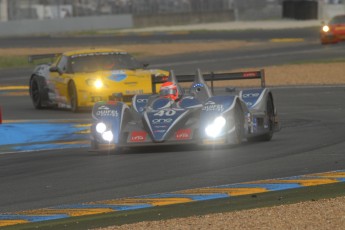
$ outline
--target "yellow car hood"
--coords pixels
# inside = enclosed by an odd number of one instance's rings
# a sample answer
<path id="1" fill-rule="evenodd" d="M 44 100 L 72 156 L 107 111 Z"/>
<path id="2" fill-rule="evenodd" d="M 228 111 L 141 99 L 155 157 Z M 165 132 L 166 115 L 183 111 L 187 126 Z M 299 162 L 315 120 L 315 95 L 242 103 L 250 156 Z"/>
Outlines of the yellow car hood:
<path id="1" fill-rule="evenodd" d="M 105 89 L 112 90 L 121 93 L 125 95 L 130 95 L 146 93 L 152 93 L 152 75 L 161 75 L 168 76 L 169 73 L 167 71 L 157 70 L 146 70 L 140 69 L 138 70 L 121 70 L 103 71 L 99 71 L 91 73 L 85 73 L 75 74 L 75 78 L 82 78 L 86 81 L 90 79 L 91 80 L 96 80 L 100 79 L 103 82 Z"/>

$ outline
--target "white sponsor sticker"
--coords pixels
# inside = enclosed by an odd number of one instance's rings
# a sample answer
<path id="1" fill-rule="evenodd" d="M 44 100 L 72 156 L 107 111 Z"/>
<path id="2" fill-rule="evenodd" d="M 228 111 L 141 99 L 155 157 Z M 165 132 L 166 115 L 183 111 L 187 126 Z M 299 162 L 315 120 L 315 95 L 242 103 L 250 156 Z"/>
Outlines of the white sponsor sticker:
<path id="1" fill-rule="evenodd" d="M 107 117 L 109 116 L 114 117 L 118 117 L 119 115 L 119 114 L 116 110 L 112 110 L 108 109 L 109 110 L 99 110 L 96 112 L 96 116 L 103 117 Z"/>

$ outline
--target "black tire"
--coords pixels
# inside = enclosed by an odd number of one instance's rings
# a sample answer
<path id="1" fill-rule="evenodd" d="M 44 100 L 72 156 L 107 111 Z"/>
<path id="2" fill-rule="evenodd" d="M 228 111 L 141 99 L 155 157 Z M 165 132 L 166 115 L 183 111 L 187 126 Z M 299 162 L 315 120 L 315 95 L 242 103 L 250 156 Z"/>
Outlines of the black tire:
<path id="1" fill-rule="evenodd" d="M 43 108 L 42 104 L 43 94 L 43 83 L 44 83 L 42 79 L 34 75 L 30 82 L 30 88 L 29 90 L 32 101 L 35 109 L 41 109 Z"/>
<path id="2" fill-rule="evenodd" d="M 71 110 L 73 112 L 77 112 L 79 111 L 78 104 L 78 99 L 77 90 L 74 82 L 73 81 L 69 83 L 68 88 L 69 96 L 70 100 Z"/>
<path id="3" fill-rule="evenodd" d="M 269 96 L 267 100 L 266 107 L 266 111 L 267 111 L 269 131 L 268 132 L 264 134 L 259 136 L 253 137 L 248 138 L 248 141 L 252 142 L 261 141 L 269 141 L 272 139 L 274 131 L 274 108 L 273 101 L 271 96 Z"/>
<path id="4" fill-rule="evenodd" d="M 237 103 L 235 107 L 234 117 L 235 127 L 235 132 L 230 135 L 230 140 L 228 141 L 232 144 L 241 144 L 244 134 L 244 121 L 243 112 L 241 106 Z"/>

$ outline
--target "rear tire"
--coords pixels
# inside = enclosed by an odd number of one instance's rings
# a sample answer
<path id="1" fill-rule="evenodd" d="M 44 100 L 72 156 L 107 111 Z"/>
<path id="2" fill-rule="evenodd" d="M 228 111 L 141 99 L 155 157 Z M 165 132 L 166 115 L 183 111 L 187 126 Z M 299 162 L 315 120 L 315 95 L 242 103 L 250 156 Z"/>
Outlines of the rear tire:
<path id="1" fill-rule="evenodd" d="M 74 82 L 73 81 L 69 83 L 68 88 L 69 95 L 71 108 L 71 111 L 75 113 L 79 111 L 78 104 L 78 99 L 77 90 Z"/>

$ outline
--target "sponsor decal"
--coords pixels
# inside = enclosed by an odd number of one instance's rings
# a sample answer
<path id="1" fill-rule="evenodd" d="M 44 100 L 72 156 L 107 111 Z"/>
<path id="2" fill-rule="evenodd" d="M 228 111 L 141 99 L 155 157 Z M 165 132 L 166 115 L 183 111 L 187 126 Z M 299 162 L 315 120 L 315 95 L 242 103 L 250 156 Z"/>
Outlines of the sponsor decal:
<path id="1" fill-rule="evenodd" d="M 167 131 L 165 130 L 154 130 L 154 133 L 165 133 Z"/>
<path id="2" fill-rule="evenodd" d="M 90 53 L 76 54 L 71 56 L 71 58 L 82 57 L 91 56 L 95 56 L 110 55 L 124 55 L 128 53 L 126 52 L 92 52 L 94 53 Z"/>
<path id="3" fill-rule="evenodd" d="M 186 140 L 191 139 L 191 129 L 180 129 L 182 130 L 178 130 L 175 134 L 175 138 L 178 140 Z"/>
<path id="4" fill-rule="evenodd" d="M 110 76 L 108 76 L 108 80 L 109 79 L 116 82 L 120 82 L 126 79 L 127 78 L 127 74 L 123 71 L 112 71 Z"/>
<path id="5" fill-rule="evenodd" d="M 156 119 L 153 119 L 152 122 L 154 124 L 168 124 L 173 122 L 173 119 L 171 118 L 160 118 Z"/>
<path id="6" fill-rule="evenodd" d="M 155 125 L 154 127 L 158 129 L 161 128 L 165 129 L 169 126 L 167 125 Z"/>
<path id="7" fill-rule="evenodd" d="M 204 107 L 201 109 L 204 111 L 212 111 L 223 112 L 224 110 L 224 109 L 223 105 L 219 104 L 208 104 L 206 103 Z"/>
<path id="8" fill-rule="evenodd" d="M 140 99 L 140 98 L 136 100 L 136 103 L 147 103 L 148 101 L 148 99 Z"/>
<path id="9" fill-rule="evenodd" d="M 245 94 L 242 94 L 242 98 L 256 98 L 260 96 L 260 93 L 249 93 Z"/>
<path id="10" fill-rule="evenodd" d="M 108 116 L 114 117 L 118 117 L 119 115 L 118 111 L 116 110 L 112 110 L 108 107 L 103 105 L 99 107 L 96 113 L 96 116 L 103 117 L 110 117 Z"/>
<path id="11" fill-rule="evenodd" d="M 146 139 L 147 133 L 144 131 L 135 131 L 131 133 L 130 140 L 132 142 L 144 142 Z"/>
<path id="12" fill-rule="evenodd" d="M 243 77 L 257 77 L 257 75 L 258 77 L 257 72 L 245 72 L 244 74 L 243 72 Z"/>

